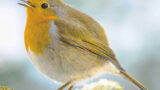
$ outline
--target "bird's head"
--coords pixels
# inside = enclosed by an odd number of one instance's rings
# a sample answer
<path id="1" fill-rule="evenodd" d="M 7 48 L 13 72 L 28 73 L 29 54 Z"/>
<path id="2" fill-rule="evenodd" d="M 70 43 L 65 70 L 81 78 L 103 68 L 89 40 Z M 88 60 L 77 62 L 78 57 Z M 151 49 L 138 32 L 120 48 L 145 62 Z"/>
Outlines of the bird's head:
<path id="1" fill-rule="evenodd" d="M 26 0 L 21 0 L 22 2 L 23 3 L 18 3 L 21 5 L 27 8 L 27 14 L 28 18 L 30 18 L 37 21 L 42 20 L 40 21 L 45 21 L 58 19 L 58 16 L 56 16 L 54 10 L 52 9 L 56 6 L 57 2 L 60 2 L 60 0 L 32 0 L 24 1 Z"/>

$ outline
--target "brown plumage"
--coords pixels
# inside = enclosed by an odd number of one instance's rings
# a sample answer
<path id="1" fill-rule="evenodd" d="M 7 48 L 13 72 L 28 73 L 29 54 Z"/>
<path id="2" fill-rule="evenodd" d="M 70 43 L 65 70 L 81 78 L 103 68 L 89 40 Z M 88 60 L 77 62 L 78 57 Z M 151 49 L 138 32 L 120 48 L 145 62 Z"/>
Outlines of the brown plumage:
<path id="1" fill-rule="evenodd" d="M 27 7 L 27 16 L 28 14 L 26 29 L 25 37 L 26 47 L 28 53 L 34 65 L 44 74 L 53 80 L 62 83 L 67 83 L 58 90 L 61 90 L 67 86 L 71 84 L 70 90 L 74 87 L 73 86 L 86 79 L 100 75 L 106 73 L 106 72 L 111 74 L 121 76 L 128 80 L 138 87 L 139 89 L 144 90 L 148 90 L 144 86 L 127 74 L 118 61 L 114 53 L 110 47 L 103 28 L 93 19 L 87 15 L 77 10 L 76 10 L 65 4 L 60 0 L 30 0 L 21 5 Z"/>

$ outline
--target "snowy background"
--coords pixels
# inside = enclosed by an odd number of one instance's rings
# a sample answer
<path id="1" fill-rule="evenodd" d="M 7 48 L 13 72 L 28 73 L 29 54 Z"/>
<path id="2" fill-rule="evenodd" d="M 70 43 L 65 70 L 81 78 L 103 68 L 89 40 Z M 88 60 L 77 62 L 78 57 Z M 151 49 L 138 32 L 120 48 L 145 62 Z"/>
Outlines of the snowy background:
<path id="1" fill-rule="evenodd" d="M 149 88 L 149 90 L 158 90 L 160 87 L 159 83 L 160 81 L 160 69 L 159 71 L 160 65 L 160 31 L 160 0 L 65 0 L 65 2 L 96 19 L 105 29 L 108 36 L 109 41 L 112 48 L 115 52 L 120 62 L 125 69 L 133 76 Z M 26 16 L 26 11 L 24 7 L 18 5 L 19 0 L 1 0 L 0 7 L 0 86 L 7 86 L 16 90 L 55 90 L 55 88 L 62 86 L 54 83 L 52 81 L 46 78 L 38 72 L 29 60 L 29 58 L 25 50 L 23 36 L 25 26 Z M 114 80 L 119 81 L 121 85 L 125 87 L 126 90 L 137 90 L 121 78 L 114 76 L 106 75 L 99 78 L 103 78 L 108 77 L 109 80 Z"/>

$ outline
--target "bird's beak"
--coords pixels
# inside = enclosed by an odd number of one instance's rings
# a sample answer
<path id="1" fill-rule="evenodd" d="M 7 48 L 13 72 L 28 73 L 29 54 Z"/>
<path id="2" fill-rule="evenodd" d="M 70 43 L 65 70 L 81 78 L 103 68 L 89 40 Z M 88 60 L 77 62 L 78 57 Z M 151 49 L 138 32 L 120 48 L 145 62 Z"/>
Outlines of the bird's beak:
<path id="1" fill-rule="evenodd" d="M 20 4 L 19 2 L 18 4 L 28 8 L 33 7 L 35 6 L 30 3 L 32 2 L 21 0 Z"/>

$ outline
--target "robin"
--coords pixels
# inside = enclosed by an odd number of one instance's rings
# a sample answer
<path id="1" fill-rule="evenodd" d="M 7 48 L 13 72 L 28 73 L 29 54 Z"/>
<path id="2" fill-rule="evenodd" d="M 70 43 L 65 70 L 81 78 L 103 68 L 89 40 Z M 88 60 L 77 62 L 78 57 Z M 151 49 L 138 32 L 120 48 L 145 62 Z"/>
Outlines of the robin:
<path id="1" fill-rule="evenodd" d="M 147 90 L 147 88 L 139 82 L 130 76 L 122 67 L 116 57 L 114 53 L 110 47 L 103 28 L 93 19 L 87 15 L 65 4 L 60 0 L 30 0 L 19 3 L 27 8 L 27 19 L 25 31 L 24 36 L 25 41 L 25 45 L 27 52 L 31 59 L 33 63 L 38 69 L 41 72 L 53 80 L 60 83 L 64 83 L 64 85 L 57 90 L 62 90 L 70 84 L 69 90 L 72 90 L 73 87 L 83 81 L 89 78 L 97 76 L 102 74 L 107 73 L 120 76 L 129 81 L 139 88 L 141 90 Z"/>

